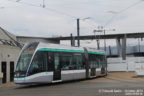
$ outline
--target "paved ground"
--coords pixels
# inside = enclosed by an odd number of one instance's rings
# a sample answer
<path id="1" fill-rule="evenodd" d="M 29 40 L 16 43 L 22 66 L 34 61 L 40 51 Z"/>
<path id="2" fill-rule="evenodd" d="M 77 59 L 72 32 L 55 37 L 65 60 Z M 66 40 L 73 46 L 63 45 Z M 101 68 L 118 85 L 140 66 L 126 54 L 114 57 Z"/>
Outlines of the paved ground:
<path id="1" fill-rule="evenodd" d="M 133 72 L 118 72 L 114 73 L 109 73 L 107 77 L 104 77 L 87 80 L 78 81 L 74 82 L 60 83 L 56 84 L 40 85 L 26 86 L 16 85 L 12 83 L 0 86 L 0 96 L 144 96 L 144 78 L 142 77 L 137 78 L 133 78 L 134 74 Z"/>

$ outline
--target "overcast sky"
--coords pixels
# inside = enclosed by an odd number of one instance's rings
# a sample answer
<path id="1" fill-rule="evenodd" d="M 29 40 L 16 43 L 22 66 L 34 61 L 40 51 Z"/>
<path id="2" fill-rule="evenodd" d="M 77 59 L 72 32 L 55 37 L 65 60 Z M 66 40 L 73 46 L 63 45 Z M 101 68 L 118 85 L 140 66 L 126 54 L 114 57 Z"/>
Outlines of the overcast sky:
<path id="1" fill-rule="evenodd" d="M 144 0 L 45 0 L 45 8 L 39 7 L 43 4 L 42 0 L 0 0 L 0 26 L 12 33 L 17 35 L 32 36 L 48 37 L 55 36 L 69 36 L 72 32 L 75 36 L 76 34 L 76 19 L 80 17 L 80 34 L 83 35 L 90 35 L 94 34 L 93 31 L 95 28 L 96 30 L 98 26 L 105 26 L 105 29 L 109 30 L 110 29 L 116 29 L 116 31 L 107 31 L 106 34 L 115 33 L 127 33 L 140 32 L 144 32 Z M 89 17 L 91 18 L 87 19 L 83 20 L 83 19 Z M 19 1 L 17 2 L 14 1 Z"/>
<path id="2" fill-rule="evenodd" d="M 117 31 L 113 32 L 108 31 L 107 33 L 114 33 L 143 32 L 144 30 L 144 18 L 143 20 L 144 14 L 144 1 L 140 0 L 45 0 L 45 8 L 40 7 L 30 6 L 30 4 L 37 5 L 35 6 L 40 6 L 43 4 L 42 0 L 21 0 L 18 2 L 20 3 L 14 2 L 19 0 L 17 0 L 0 0 L 0 26 L 13 33 L 17 35 L 36 36 L 51 36 L 70 35 L 70 33 L 72 33 L 76 35 L 76 18 L 80 18 L 81 19 L 89 17 L 91 17 L 90 19 L 82 20 L 80 20 L 81 30 L 81 35 L 86 35 L 93 34 L 93 30 L 97 28 L 98 26 L 102 26 L 106 25 L 106 29 L 117 29 L 115 30 Z M 107 24 L 105 24 L 109 21 L 110 20 L 111 21 Z"/>

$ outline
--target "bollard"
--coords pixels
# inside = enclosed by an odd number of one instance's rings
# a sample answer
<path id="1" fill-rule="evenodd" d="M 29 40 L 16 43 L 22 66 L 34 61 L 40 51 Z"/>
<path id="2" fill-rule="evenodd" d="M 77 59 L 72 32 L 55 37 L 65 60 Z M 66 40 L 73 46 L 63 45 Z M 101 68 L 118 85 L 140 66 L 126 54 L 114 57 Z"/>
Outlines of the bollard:
<path id="1" fill-rule="evenodd" d="M 0 84 L 2 84 L 3 73 L 0 73 Z"/>

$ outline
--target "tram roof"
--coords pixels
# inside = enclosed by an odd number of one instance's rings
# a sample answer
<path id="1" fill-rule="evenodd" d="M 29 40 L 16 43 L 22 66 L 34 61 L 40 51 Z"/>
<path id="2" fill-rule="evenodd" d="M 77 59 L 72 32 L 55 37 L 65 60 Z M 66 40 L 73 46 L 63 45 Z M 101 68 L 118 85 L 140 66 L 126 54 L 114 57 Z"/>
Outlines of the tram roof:
<path id="1" fill-rule="evenodd" d="M 58 44 L 46 43 L 40 42 L 38 46 L 38 50 L 43 50 L 52 49 L 65 50 L 73 51 L 71 50 L 79 52 L 84 52 L 84 48 L 82 47 L 75 47 L 64 45 Z M 102 53 L 106 53 L 102 50 L 98 50 L 95 48 L 86 47 L 86 48 L 88 51 L 89 52 L 93 52 Z"/>

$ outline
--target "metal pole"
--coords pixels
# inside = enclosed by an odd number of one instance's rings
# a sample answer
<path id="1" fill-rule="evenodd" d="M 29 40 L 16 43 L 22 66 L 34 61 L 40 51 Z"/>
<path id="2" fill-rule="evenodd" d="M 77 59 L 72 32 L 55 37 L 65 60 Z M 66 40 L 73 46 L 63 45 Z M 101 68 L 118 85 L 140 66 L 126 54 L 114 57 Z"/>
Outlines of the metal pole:
<path id="1" fill-rule="evenodd" d="M 111 46 L 109 46 L 109 55 L 111 56 L 112 55 L 111 50 Z"/>
<path id="2" fill-rule="evenodd" d="M 116 38 L 117 50 L 117 54 L 120 58 L 122 55 L 121 50 L 122 52 L 121 45 L 120 38 Z"/>
<path id="3" fill-rule="evenodd" d="M 105 53 L 106 51 L 106 41 L 104 37 L 104 47 Z M 104 35 L 105 37 L 105 29 L 104 31 Z"/>
<path id="4" fill-rule="evenodd" d="M 98 49 L 100 49 L 100 33 L 98 36 Z"/>
<path id="5" fill-rule="evenodd" d="M 97 49 L 100 49 L 99 44 L 99 39 L 97 39 Z"/>
<path id="6" fill-rule="evenodd" d="M 71 46 L 73 46 L 73 37 L 72 33 L 70 34 L 71 38 Z"/>
<path id="7" fill-rule="evenodd" d="M 75 37 L 73 37 L 72 32 L 70 36 L 71 36 L 71 46 L 75 46 Z"/>
<path id="8" fill-rule="evenodd" d="M 42 7 L 45 8 L 45 0 L 43 0 L 43 3 Z"/>
<path id="9" fill-rule="evenodd" d="M 97 37 L 96 39 L 96 31 L 94 29 L 94 33 L 97 44 L 97 49 L 99 49 L 99 41 Z"/>
<path id="10" fill-rule="evenodd" d="M 79 48 L 80 44 L 80 36 L 79 38 L 80 33 L 80 29 L 79 24 L 80 26 L 79 21 L 80 19 L 78 17 L 77 22 L 77 44 Z"/>

